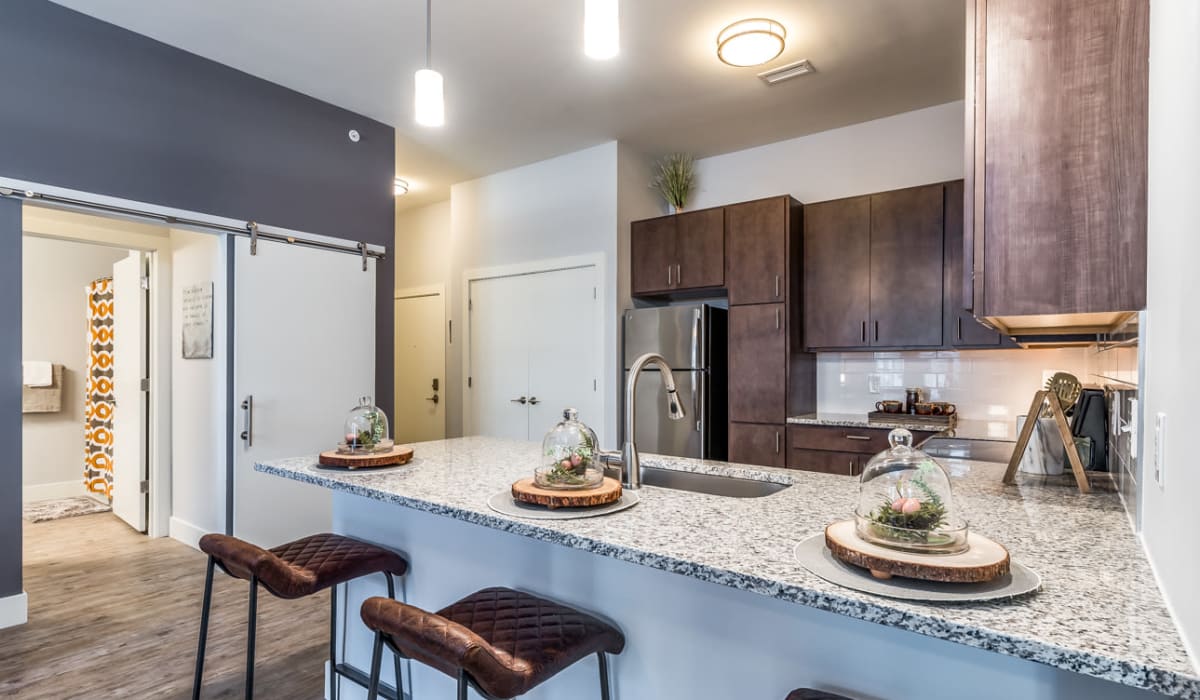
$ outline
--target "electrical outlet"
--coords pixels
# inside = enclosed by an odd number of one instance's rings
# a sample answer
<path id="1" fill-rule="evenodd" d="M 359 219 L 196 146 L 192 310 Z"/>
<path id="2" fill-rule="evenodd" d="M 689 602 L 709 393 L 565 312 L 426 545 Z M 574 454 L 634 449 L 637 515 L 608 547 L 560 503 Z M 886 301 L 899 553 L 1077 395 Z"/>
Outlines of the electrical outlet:
<path id="1" fill-rule="evenodd" d="M 1167 427 L 1167 418 L 1166 413 L 1156 413 L 1155 422 L 1155 440 L 1153 464 L 1154 479 L 1161 489 L 1165 484 L 1166 449 Z"/>
<path id="2" fill-rule="evenodd" d="M 868 388 L 868 392 L 872 394 L 880 394 L 880 375 L 876 374 L 869 374 L 867 380 Z"/>

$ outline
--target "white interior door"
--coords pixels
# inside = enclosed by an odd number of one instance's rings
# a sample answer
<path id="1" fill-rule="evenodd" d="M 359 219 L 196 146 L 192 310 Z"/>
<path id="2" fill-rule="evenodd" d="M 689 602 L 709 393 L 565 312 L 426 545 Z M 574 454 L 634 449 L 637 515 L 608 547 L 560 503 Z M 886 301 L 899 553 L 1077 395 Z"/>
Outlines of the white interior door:
<path id="1" fill-rule="evenodd" d="M 561 417 L 564 407 L 578 408 L 582 420 L 594 426 L 602 425 L 602 403 L 599 392 L 600 304 L 596 292 L 596 266 L 571 268 L 474 280 L 469 284 L 470 360 L 470 385 L 467 391 L 470 433 L 524 440 L 539 440 Z"/>
<path id="2" fill-rule="evenodd" d="M 113 264 L 113 469 L 112 512 L 141 533 L 147 531 L 148 493 L 141 488 L 147 477 L 148 394 L 142 390 L 142 380 L 148 377 L 147 346 L 148 294 L 142 283 L 146 270 L 145 253 L 131 251 L 130 256 Z"/>
<path id="3" fill-rule="evenodd" d="M 397 296 L 395 300 L 395 413 L 391 425 L 394 440 L 398 443 L 437 440 L 445 437 L 445 314 L 443 293 L 439 292 Z"/>
<path id="4" fill-rule="evenodd" d="M 235 401 L 250 399 L 247 410 L 235 407 L 240 423 L 234 427 L 235 437 L 247 429 L 245 439 L 235 439 L 233 531 L 236 536 L 268 548 L 309 534 L 328 531 L 331 526 L 331 494 L 325 489 L 253 471 L 255 461 L 310 455 L 335 447 L 341 437 L 344 419 L 359 397 L 373 393 L 375 340 L 375 262 L 364 273 L 360 257 L 259 240 L 257 256 L 250 256 L 248 238 L 235 238 L 234 300 Z"/>

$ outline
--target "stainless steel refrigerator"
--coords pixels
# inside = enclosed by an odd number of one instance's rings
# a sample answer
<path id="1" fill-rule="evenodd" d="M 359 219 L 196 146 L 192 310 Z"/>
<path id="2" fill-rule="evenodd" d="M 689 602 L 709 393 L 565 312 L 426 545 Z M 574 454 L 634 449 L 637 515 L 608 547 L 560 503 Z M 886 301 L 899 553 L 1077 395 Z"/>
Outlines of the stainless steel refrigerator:
<path id="1" fill-rule="evenodd" d="M 639 381 L 635 415 L 637 448 L 641 452 L 686 457 L 725 460 L 727 453 L 727 310 L 708 304 L 688 305 L 626 310 L 623 319 L 623 387 L 627 387 L 629 366 L 643 353 L 656 352 L 662 355 L 672 370 L 678 394 L 687 412 L 686 419 L 675 421 L 668 419 L 661 373 L 654 367 L 646 369 Z M 622 414 L 621 419 L 623 442 L 625 418 Z M 625 405 L 625 396 L 621 397 L 622 412 Z"/>

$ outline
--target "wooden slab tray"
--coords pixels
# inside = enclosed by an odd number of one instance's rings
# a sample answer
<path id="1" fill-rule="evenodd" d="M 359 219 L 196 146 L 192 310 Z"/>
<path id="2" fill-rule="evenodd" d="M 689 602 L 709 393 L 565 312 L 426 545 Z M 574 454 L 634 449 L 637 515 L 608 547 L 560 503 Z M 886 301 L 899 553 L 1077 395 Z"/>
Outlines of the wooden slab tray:
<path id="1" fill-rule="evenodd" d="M 340 467 L 351 469 L 370 468 L 401 465 L 410 462 L 414 453 L 412 446 L 398 445 L 393 447 L 391 451 L 378 453 L 353 455 L 349 454 L 341 454 L 334 450 L 322 452 L 319 456 L 318 463 L 323 466 Z"/>
<path id="2" fill-rule="evenodd" d="M 868 422 L 903 424 L 915 427 L 919 426 L 940 427 L 945 428 L 957 425 L 957 414 L 948 415 L 925 415 L 902 413 L 891 413 L 876 411 L 868 412 Z"/>
<path id="3" fill-rule="evenodd" d="M 968 533 L 968 551 L 958 554 L 918 554 L 889 549 L 864 540 L 857 535 L 853 519 L 830 524 L 825 531 L 826 546 L 837 559 L 852 565 L 867 569 L 877 578 L 887 579 L 893 576 L 950 583 L 976 583 L 990 581 L 1010 572 L 1010 559 L 1008 551 L 996 542 L 973 532 Z"/>
<path id="4" fill-rule="evenodd" d="M 532 478 L 522 479 L 512 484 L 511 490 L 513 498 L 518 501 L 542 506 L 552 509 L 563 507 L 591 507 L 604 505 L 615 502 L 621 498 L 622 490 L 620 482 L 610 477 L 605 477 L 601 485 L 593 489 L 579 490 L 557 490 L 541 488 L 535 485 Z"/>

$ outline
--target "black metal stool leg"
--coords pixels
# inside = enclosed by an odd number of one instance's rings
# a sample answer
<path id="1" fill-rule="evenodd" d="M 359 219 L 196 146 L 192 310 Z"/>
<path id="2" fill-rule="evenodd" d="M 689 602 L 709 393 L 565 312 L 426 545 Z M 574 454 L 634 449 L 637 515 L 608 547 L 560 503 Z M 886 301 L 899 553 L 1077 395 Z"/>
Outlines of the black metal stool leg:
<path id="1" fill-rule="evenodd" d="M 379 690 L 381 670 L 381 663 L 383 640 L 382 632 L 377 631 L 375 634 L 368 690 L 368 700 L 377 700 Z"/>
<path id="2" fill-rule="evenodd" d="M 469 689 L 468 677 L 465 671 L 460 671 L 458 679 L 458 695 L 457 693 L 458 700 L 468 700 L 468 687 Z"/>
<path id="3" fill-rule="evenodd" d="M 245 700 L 252 700 L 253 694 L 256 623 L 258 582 L 257 577 L 253 577 L 250 582 L 246 664 L 245 681 Z"/>
<path id="4" fill-rule="evenodd" d="M 395 686 L 397 700 L 404 700 L 403 687 L 402 660 L 399 652 L 393 652 L 393 657 Z M 387 587 L 388 597 L 394 600 L 396 599 L 395 590 L 395 583 L 393 574 L 389 572 L 384 572 L 387 580 Z"/>
<path id="5" fill-rule="evenodd" d="M 193 700 L 199 700 L 202 681 L 208 628 L 210 613 L 215 561 L 210 555 L 207 562 L 205 585 L 203 597 L 202 609 L 192 695 Z"/>
<path id="6" fill-rule="evenodd" d="M 337 700 L 338 690 L 339 685 L 337 675 L 336 645 L 337 635 L 337 585 L 330 587 L 330 626 L 329 659 L 330 666 L 329 679 L 329 700 Z"/>
<path id="7" fill-rule="evenodd" d="M 602 700 L 610 700 L 610 694 L 609 675 L 607 657 L 606 652 L 598 652 L 601 695 Z"/>

